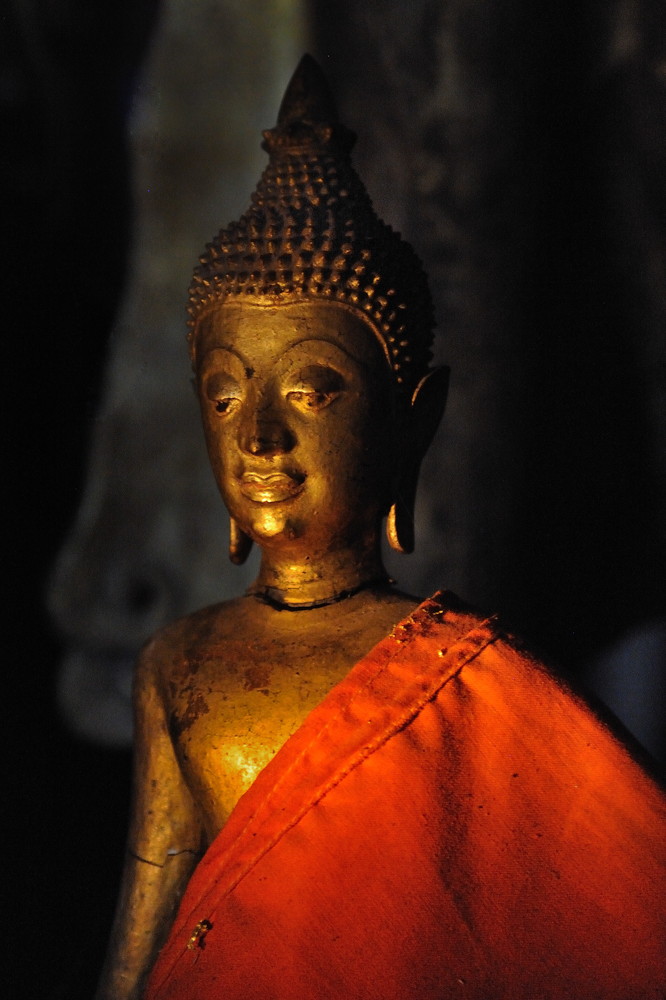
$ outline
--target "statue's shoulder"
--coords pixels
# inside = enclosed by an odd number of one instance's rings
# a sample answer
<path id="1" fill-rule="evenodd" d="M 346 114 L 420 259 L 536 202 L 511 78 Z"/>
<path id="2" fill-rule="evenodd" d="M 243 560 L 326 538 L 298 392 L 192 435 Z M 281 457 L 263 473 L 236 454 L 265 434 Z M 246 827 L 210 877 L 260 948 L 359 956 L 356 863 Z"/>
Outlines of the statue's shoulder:
<path id="1" fill-rule="evenodd" d="M 510 642 L 521 642 L 513 637 L 509 638 L 497 614 L 485 611 L 469 603 L 450 590 L 438 590 L 417 609 L 416 616 L 426 622 L 430 632 L 435 625 L 434 641 L 440 641 L 443 637 L 448 643 L 483 642 L 484 637 L 489 641 L 494 641 L 501 637 L 508 638 Z"/>
<path id="2" fill-rule="evenodd" d="M 181 670 L 184 664 L 194 662 L 214 649 L 223 648 L 226 639 L 236 635 L 242 619 L 241 599 L 233 599 L 205 607 L 182 617 L 158 630 L 143 647 L 138 662 L 137 672 L 156 673 L 164 677 L 170 674 L 174 669 Z"/>
<path id="3" fill-rule="evenodd" d="M 608 725 L 607 712 L 598 703 L 590 704 L 590 695 L 566 666 L 556 661 L 525 636 L 501 615 L 479 610 L 449 591 L 439 591 L 427 602 L 430 616 L 440 622 L 449 638 L 456 640 L 456 652 L 463 666 L 459 674 L 462 686 L 468 686 L 490 704 L 496 706 L 503 702 L 516 708 L 520 704 L 526 716 L 533 712 L 540 700 L 544 708 L 542 718 L 548 726 L 553 724 L 550 712 L 558 705 L 561 717 L 570 717 L 573 707 L 587 717 L 602 715 Z"/>
<path id="4" fill-rule="evenodd" d="M 492 653 L 498 662 L 502 661 L 502 669 L 506 671 L 506 664 L 516 665 L 528 671 L 538 670 L 563 682 L 567 673 L 559 666 L 552 663 L 542 652 L 499 614 L 481 609 L 467 602 L 451 591 L 442 590 L 437 592 L 423 605 L 430 619 L 438 624 L 450 641 L 456 640 L 463 645 L 468 642 L 472 651 L 479 651 L 473 658 L 485 663 Z"/>

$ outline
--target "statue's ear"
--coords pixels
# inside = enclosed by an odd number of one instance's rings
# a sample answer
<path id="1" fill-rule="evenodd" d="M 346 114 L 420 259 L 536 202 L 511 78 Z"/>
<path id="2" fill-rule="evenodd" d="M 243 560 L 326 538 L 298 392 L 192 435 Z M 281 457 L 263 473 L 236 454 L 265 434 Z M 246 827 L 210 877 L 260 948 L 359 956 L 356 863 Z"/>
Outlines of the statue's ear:
<path id="1" fill-rule="evenodd" d="M 239 526 L 233 517 L 229 516 L 230 525 L 229 542 L 229 555 L 230 561 L 236 565 L 242 565 L 246 560 L 252 548 L 252 540 Z"/>
<path id="2" fill-rule="evenodd" d="M 441 421 L 446 405 L 448 393 L 450 370 L 447 366 L 439 366 L 428 372 L 421 380 L 414 391 L 411 402 L 411 424 L 412 444 L 417 448 L 419 465 L 432 441 Z"/>
<path id="3" fill-rule="evenodd" d="M 442 366 L 431 370 L 421 380 L 413 393 L 394 489 L 394 499 L 388 515 L 386 528 L 389 544 L 397 551 L 408 553 L 414 550 L 414 511 L 419 471 L 424 456 L 437 430 L 446 406 L 450 370 Z"/>

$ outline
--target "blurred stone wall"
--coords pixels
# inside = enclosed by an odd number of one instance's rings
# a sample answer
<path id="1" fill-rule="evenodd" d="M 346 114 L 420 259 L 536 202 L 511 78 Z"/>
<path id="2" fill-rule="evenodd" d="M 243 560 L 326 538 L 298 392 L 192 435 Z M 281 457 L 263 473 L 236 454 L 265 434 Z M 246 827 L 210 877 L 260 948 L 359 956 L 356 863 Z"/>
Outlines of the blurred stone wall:
<path id="1" fill-rule="evenodd" d="M 594 659 L 598 688 L 603 689 L 603 656 L 624 648 L 624 689 L 638 672 L 649 691 L 664 663 L 639 652 L 659 644 L 625 642 L 627 635 L 659 633 L 663 618 L 666 476 L 664 218 L 664 11 L 651 0 L 590 0 L 565 13 L 553 0 L 536 5 L 525 0 L 377 2 L 221 4 L 210 0 L 195 5 L 166 2 L 131 118 L 136 219 L 130 283 L 114 337 L 84 503 L 50 588 L 53 614 L 71 641 L 60 687 L 64 709 L 77 729 L 111 741 L 127 739 L 129 668 L 137 646 L 164 620 L 243 590 L 253 569 L 235 570 L 226 562 L 226 520 L 205 460 L 183 342 L 183 303 L 192 264 L 211 234 L 244 208 L 265 160 L 259 148 L 261 129 L 273 125 L 284 86 L 303 49 L 311 47 L 332 82 L 344 121 L 360 134 L 354 158 L 381 215 L 414 244 L 430 275 L 440 324 L 437 358 L 453 368 L 449 410 L 424 469 L 414 557 L 390 560 L 390 570 L 404 588 L 421 595 L 445 584 L 479 605 L 499 610 L 550 654 L 580 672 Z"/>

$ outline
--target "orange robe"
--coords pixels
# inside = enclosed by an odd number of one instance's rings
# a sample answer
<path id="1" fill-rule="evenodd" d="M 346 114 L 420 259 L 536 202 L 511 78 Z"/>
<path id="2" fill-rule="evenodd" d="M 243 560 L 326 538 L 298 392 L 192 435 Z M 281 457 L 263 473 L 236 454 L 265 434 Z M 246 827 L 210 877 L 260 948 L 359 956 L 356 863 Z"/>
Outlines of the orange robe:
<path id="1" fill-rule="evenodd" d="M 449 596 L 439 593 L 393 630 L 331 692 L 257 778 L 193 874 L 168 941 L 154 967 L 146 995 L 151 1000 L 401 1000 L 460 998 L 480 1000 L 640 1000 L 666 997 L 666 802 L 663 794 L 601 721 L 558 679 L 501 634 L 495 622 L 456 610 Z"/>

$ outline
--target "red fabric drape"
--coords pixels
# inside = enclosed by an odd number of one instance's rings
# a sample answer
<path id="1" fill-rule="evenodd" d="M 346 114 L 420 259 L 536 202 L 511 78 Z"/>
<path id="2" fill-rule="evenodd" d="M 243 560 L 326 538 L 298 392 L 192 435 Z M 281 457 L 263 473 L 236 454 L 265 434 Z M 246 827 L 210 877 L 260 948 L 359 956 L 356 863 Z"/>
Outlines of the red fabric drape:
<path id="1" fill-rule="evenodd" d="M 591 998 L 626 1000 L 666 995 L 666 804 L 660 791 L 589 708 L 543 667 L 500 635 L 494 623 L 452 610 L 444 596 L 435 595 L 380 643 L 329 695 L 256 780 L 194 873 L 169 939 L 154 968 L 146 995 L 151 1000 L 296 1000 L 330 998 L 393 1000 L 412 998 Z"/>

